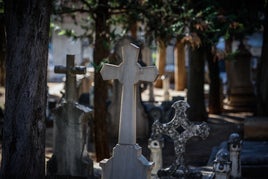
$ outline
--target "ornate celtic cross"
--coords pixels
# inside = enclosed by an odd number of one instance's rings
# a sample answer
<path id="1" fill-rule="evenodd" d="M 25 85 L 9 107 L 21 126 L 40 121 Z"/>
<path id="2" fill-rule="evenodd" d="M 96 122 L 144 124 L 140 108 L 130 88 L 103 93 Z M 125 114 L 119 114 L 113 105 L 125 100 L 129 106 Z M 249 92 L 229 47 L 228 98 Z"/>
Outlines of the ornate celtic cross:
<path id="1" fill-rule="evenodd" d="M 152 126 L 152 132 L 151 137 L 152 139 L 157 138 L 161 135 L 167 135 L 173 140 L 175 149 L 176 159 L 172 166 L 170 173 L 174 172 L 179 168 L 184 170 L 185 169 L 184 158 L 185 149 L 187 141 L 191 138 L 195 136 L 198 136 L 204 139 L 209 135 L 209 129 L 208 125 L 204 122 L 200 124 L 195 124 L 189 121 L 186 114 L 186 110 L 190 107 L 188 103 L 185 101 L 180 100 L 176 102 L 171 106 L 175 109 L 175 114 L 173 118 L 170 122 L 166 123 L 163 124 L 158 121 L 155 121 Z M 176 131 L 179 127 L 183 128 L 183 132 Z"/>

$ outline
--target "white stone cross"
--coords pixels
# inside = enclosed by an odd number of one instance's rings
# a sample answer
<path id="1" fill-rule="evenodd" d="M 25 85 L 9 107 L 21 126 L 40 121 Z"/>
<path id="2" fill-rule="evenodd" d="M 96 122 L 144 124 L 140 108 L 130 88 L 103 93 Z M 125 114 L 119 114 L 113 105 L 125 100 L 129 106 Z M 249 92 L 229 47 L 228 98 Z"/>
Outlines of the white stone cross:
<path id="1" fill-rule="evenodd" d="M 119 135 L 119 139 L 118 144 L 136 144 L 136 85 L 138 81 L 142 81 L 153 82 L 156 78 L 158 74 L 157 68 L 153 66 L 147 67 L 142 67 L 137 63 L 139 52 L 139 47 L 133 44 L 128 44 L 122 47 L 122 57 L 123 61 L 120 65 L 105 64 L 101 70 L 102 79 L 107 80 L 118 79 L 121 84 L 122 82 L 122 88 L 121 109 L 120 114 Z"/>

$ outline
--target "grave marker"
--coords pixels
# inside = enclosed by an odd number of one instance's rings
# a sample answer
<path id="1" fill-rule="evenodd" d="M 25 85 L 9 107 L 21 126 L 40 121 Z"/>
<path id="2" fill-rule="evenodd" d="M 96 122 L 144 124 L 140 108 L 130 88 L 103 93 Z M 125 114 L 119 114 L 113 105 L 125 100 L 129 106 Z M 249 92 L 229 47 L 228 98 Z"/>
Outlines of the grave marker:
<path id="1" fill-rule="evenodd" d="M 53 157 L 48 164 L 49 166 L 47 167 L 54 170 L 52 171 L 47 171 L 51 174 L 49 175 L 66 176 L 85 177 L 92 176 L 93 172 L 93 164 L 92 160 L 88 157 L 87 150 L 88 124 L 88 120 L 92 111 L 90 108 L 80 105 L 76 102 L 77 98 L 76 83 L 76 74 L 83 74 L 87 71 L 85 67 L 74 67 L 74 55 L 67 55 L 67 63 L 66 67 L 62 66 L 56 66 L 54 71 L 57 73 L 62 73 L 66 74 L 65 95 L 66 101 L 62 102 L 53 112 L 55 116 L 54 127 L 54 132 Z"/>
<path id="2" fill-rule="evenodd" d="M 117 80 L 113 80 L 111 102 L 111 106 L 110 104 L 108 108 L 109 116 L 108 121 L 110 121 L 110 126 L 109 131 L 111 138 L 116 138 L 119 136 L 118 131 L 119 133 L 120 113 L 121 99 L 122 87 L 122 83 Z M 149 126 L 147 118 L 147 115 L 142 104 L 141 99 L 141 89 L 140 87 L 141 85 L 139 81 L 135 86 L 136 88 L 136 124 L 137 129 L 139 129 L 136 134 L 137 138 L 144 138 L 148 137 Z M 125 37 L 121 38 L 116 44 L 114 50 L 114 58 L 111 62 L 115 65 L 119 65 L 123 61 L 122 52 L 122 47 L 123 47 L 131 43 L 141 46 L 139 42 L 130 37 Z M 139 52 L 138 57 L 139 55 L 138 63 L 141 57 Z M 150 85 L 153 82 L 149 82 Z M 146 84 L 148 83 L 147 81 Z"/>
<path id="3" fill-rule="evenodd" d="M 185 166 L 184 160 L 184 156 L 186 144 L 189 139 L 195 136 L 200 137 L 204 140 L 209 134 L 209 129 L 208 124 L 204 122 L 200 124 L 195 124 L 189 121 L 187 117 L 186 112 L 187 108 L 189 108 L 189 104 L 186 101 L 180 100 L 176 102 L 171 106 L 175 109 L 175 115 L 171 121 L 163 124 L 158 121 L 155 121 L 152 126 L 152 130 L 151 139 L 155 139 L 159 138 L 159 136 L 163 135 L 167 135 L 173 140 L 174 144 L 176 159 L 171 166 L 167 169 L 162 169 L 158 171 L 158 177 L 167 176 L 184 176 L 190 174 L 191 171 Z M 176 129 L 181 128 L 182 133 Z"/>
<path id="4" fill-rule="evenodd" d="M 136 84 L 140 81 L 146 81 L 150 82 L 155 80 L 157 76 L 157 69 L 154 67 L 142 67 L 137 63 L 139 51 L 139 49 L 136 45 L 132 44 L 128 44 L 122 47 L 122 56 L 123 62 L 119 65 L 105 64 L 101 70 L 101 74 L 104 80 L 118 79 L 121 84 L 122 82 L 122 87 L 121 108 L 120 115 L 119 136 L 118 143 L 113 150 L 113 156 L 108 160 L 103 160 L 100 164 L 103 170 L 103 179 L 126 179 L 124 178 L 133 179 L 144 179 L 149 177 L 150 173 L 149 171 L 152 165 L 141 153 L 141 149 L 136 142 Z"/>
<path id="5" fill-rule="evenodd" d="M 122 47 L 123 49 L 122 54 L 123 58 L 123 62 L 119 66 L 110 64 L 105 64 L 101 70 L 101 74 L 104 80 L 118 79 L 120 83 L 122 83 L 122 92 L 121 107 L 120 116 L 119 137 L 119 144 L 136 144 L 136 91 L 135 84 L 139 81 L 146 81 L 150 82 L 155 80 L 157 75 L 157 71 L 155 67 L 142 67 L 137 63 L 139 48 L 133 44 Z"/>
<path id="6" fill-rule="evenodd" d="M 85 74 L 86 72 L 86 67 L 77 66 L 77 67 L 75 66 L 74 61 L 75 56 L 73 55 L 67 55 L 66 67 L 64 66 L 55 66 L 54 72 L 57 73 L 62 74 L 66 74 L 65 91 L 65 97 L 67 101 L 72 101 L 70 102 L 77 101 L 78 95 L 77 97 L 76 84 L 76 74 Z"/>

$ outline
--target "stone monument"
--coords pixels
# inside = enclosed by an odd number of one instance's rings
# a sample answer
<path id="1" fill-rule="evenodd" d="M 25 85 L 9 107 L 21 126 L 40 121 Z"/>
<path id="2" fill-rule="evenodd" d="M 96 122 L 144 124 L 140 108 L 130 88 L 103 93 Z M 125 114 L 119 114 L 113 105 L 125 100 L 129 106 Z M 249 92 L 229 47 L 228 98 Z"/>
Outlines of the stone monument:
<path id="1" fill-rule="evenodd" d="M 92 176 L 93 172 L 93 162 L 89 157 L 87 151 L 88 124 L 88 120 L 90 116 L 92 111 L 90 108 L 80 105 L 76 102 L 77 98 L 76 83 L 76 74 L 86 74 L 86 67 L 74 67 L 74 55 L 67 55 L 67 66 L 56 66 L 54 70 L 56 74 L 57 73 L 62 73 L 66 74 L 65 91 L 65 99 L 53 112 L 55 116 L 54 127 L 54 134 L 53 155 L 52 160 L 48 163 L 52 164 L 47 168 L 54 168 L 49 171 L 50 175 L 65 176 L 70 176 L 85 177 Z"/>
<path id="2" fill-rule="evenodd" d="M 110 123 L 109 122 L 110 127 L 110 131 L 109 132 L 112 138 L 117 138 L 118 136 L 119 129 L 120 109 L 121 98 L 122 84 L 117 80 L 119 79 L 114 79 L 112 85 L 113 83 L 112 88 L 111 105 L 109 105 L 108 111 L 110 115 L 108 120 Z M 144 110 L 144 108 L 141 101 L 140 82 L 138 82 L 136 86 L 136 108 L 137 128 L 139 129 L 136 134 L 138 138 L 143 138 L 148 136 L 149 127 L 149 123 L 147 119 L 147 115 Z M 115 65 L 119 65 L 123 61 L 122 52 L 122 47 L 131 43 L 136 44 L 134 45 L 140 46 L 141 42 L 138 42 L 131 38 L 126 36 L 122 38 L 116 43 L 114 51 L 114 60 L 111 62 Z"/>
<path id="3" fill-rule="evenodd" d="M 226 69 L 228 81 L 227 97 L 224 99 L 223 103 L 223 107 L 225 110 L 238 111 L 246 111 L 255 112 L 256 108 L 256 98 L 254 86 L 252 80 L 251 73 L 252 75 L 251 68 L 251 55 L 250 53 L 243 44 L 243 42 L 240 42 L 238 53 L 235 55 L 235 59 L 227 60 L 226 61 Z"/>
<path id="4" fill-rule="evenodd" d="M 122 56 L 123 62 L 119 65 L 105 64 L 101 70 L 101 74 L 104 80 L 118 79 L 122 86 L 121 107 L 120 114 L 119 135 L 118 144 L 114 148 L 112 158 L 101 161 L 100 165 L 103 169 L 102 178 L 105 179 L 145 179 L 150 177 L 150 171 L 153 164 L 144 157 L 141 152 L 141 148 L 136 142 L 136 86 L 139 81 L 146 81 L 150 82 L 155 80 L 157 76 L 157 69 L 154 67 L 141 67 L 137 62 L 139 53 L 139 49 L 136 45 L 132 44 L 128 44 L 122 47 Z"/>

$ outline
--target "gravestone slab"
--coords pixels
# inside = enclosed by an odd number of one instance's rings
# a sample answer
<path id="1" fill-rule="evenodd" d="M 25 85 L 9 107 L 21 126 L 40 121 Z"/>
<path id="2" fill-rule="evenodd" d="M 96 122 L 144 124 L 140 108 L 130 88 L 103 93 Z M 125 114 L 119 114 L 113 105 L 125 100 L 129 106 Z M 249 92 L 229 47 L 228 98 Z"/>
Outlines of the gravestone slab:
<path id="1" fill-rule="evenodd" d="M 139 49 L 136 45 L 132 44 L 128 44 L 122 47 L 122 56 L 123 61 L 120 65 L 105 64 L 101 70 L 101 74 L 104 80 L 118 79 L 122 85 L 121 108 L 120 113 L 119 136 L 118 143 L 113 150 L 113 154 L 111 158 L 101 161 L 100 166 L 102 167 L 103 171 L 102 175 L 103 179 L 124 179 L 126 178 L 131 179 L 145 179 L 150 177 L 150 171 L 152 164 L 151 162 L 148 162 L 146 158 L 142 156 L 141 152 L 141 148 L 136 143 L 136 86 L 139 80 L 148 81 L 154 81 L 157 76 L 157 69 L 154 67 L 142 67 L 137 63 L 139 51 Z"/>

